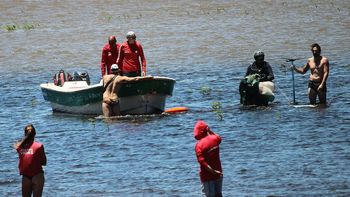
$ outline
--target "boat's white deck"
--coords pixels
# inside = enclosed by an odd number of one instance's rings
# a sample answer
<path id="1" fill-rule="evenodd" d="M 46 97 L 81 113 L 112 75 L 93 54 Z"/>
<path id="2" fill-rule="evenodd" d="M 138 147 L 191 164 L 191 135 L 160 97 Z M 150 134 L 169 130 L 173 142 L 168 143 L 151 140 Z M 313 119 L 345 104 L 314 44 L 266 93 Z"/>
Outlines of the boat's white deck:
<path id="1" fill-rule="evenodd" d="M 102 86 L 102 84 L 101 83 L 92 85 L 89 86 L 85 81 L 66 81 L 63 86 L 58 86 L 53 83 L 44 83 L 39 86 L 42 88 L 43 88 L 52 90 L 62 92 L 73 92 L 82 90 L 87 89 L 93 88 L 95 87 Z"/>

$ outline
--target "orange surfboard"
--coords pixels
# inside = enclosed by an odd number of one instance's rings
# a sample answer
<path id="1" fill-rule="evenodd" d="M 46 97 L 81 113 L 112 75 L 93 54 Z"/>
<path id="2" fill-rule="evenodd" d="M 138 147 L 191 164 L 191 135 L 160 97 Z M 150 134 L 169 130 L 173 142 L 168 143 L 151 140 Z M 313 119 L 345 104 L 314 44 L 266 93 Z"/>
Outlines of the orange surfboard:
<path id="1" fill-rule="evenodd" d="M 169 113 L 173 113 L 184 112 L 188 111 L 188 108 L 186 107 L 174 107 L 172 108 L 167 109 L 163 112 Z"/>

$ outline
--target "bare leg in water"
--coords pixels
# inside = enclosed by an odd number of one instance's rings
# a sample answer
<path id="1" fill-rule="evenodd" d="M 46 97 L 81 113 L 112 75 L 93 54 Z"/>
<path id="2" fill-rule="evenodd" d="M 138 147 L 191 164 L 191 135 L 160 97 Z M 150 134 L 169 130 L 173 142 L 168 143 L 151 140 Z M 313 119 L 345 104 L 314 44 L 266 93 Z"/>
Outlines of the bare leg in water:
<path id="1" fill-rule="evenodd" d="M 32 193 L 33 195 L 33 197 L 41 197 L 42 195 L 45 179 L 43 173 L 40 173 L 31 178 L 31 179 L 25 176 L 22 176 L 22 196 L 25 197 L 31 197 Z"/>

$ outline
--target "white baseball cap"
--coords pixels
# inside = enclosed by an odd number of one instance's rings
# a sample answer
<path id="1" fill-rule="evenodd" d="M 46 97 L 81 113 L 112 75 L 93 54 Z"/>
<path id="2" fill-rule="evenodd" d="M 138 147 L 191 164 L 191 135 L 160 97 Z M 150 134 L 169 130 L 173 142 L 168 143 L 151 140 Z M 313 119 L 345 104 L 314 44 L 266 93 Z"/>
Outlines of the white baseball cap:
<path id="1" fill-rule="evenodd" d="M 112 64 L 111 69 L 111 71 L 118 71 L 119 69 L 118 65 L 116 64 Z"/>
<path id="2" fill-rule="evenodd" d="M 136 39 L 136 36 L 134 32 L 133 31 L 129 31 L 128 33 L 127 31 L 126 38 L 132 38 Z"/>

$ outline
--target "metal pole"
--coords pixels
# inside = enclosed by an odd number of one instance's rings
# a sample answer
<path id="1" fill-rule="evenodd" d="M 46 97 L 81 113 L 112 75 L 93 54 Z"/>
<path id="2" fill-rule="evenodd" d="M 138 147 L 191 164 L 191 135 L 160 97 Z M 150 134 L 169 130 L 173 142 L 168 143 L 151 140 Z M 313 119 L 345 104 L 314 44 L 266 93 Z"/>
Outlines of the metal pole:
<path id="1" fill-rule="evenodd" d="M 293 88 L 293 104 L 296 105 L 295 92 L 295 87 L 294 72 L 294 66 L 293 61 L 291 61 L 292 67 L 293 65 L 292 70 L 292 74 Z"/>

